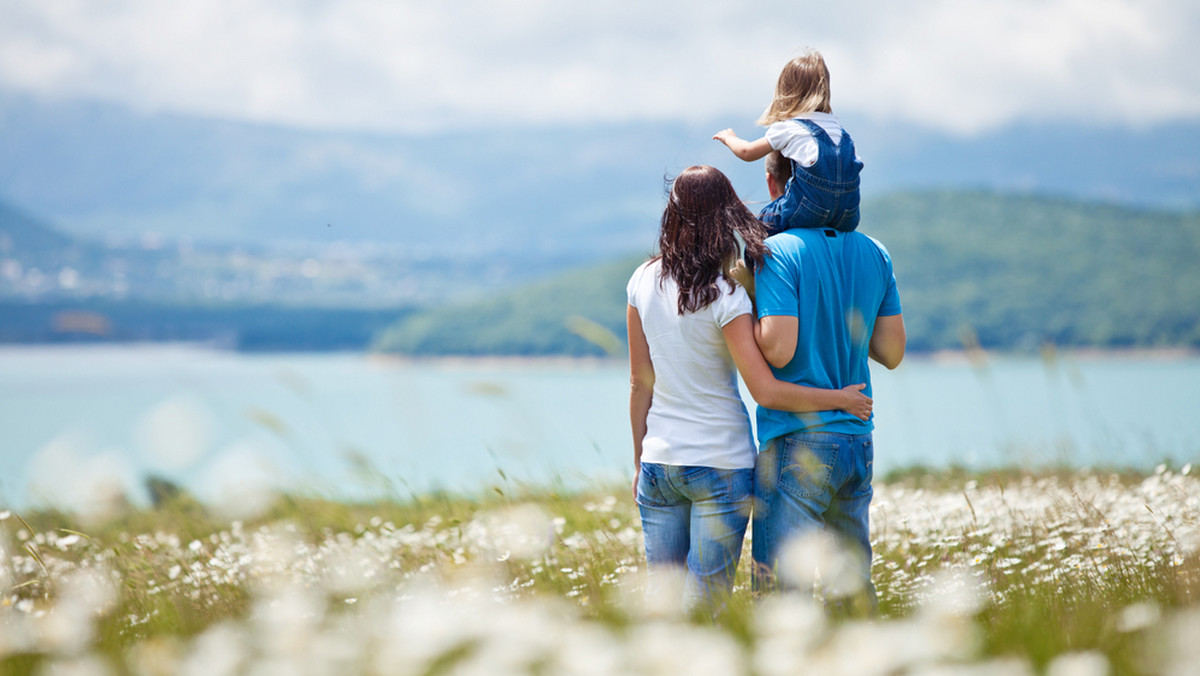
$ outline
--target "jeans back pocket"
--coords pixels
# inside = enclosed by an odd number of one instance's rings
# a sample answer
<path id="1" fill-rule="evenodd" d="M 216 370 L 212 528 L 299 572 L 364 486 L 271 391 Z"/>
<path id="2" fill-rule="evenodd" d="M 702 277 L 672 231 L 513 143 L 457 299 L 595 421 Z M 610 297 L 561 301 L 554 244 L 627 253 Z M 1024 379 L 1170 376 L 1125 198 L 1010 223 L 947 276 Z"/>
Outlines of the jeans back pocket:
<path id="1" fill-rule="evenodd" d="M 841 447 L 840 443 L 814 442 L 788 438 L 781 449 L 778 481 L 779 489 L 799 499 L 811 499 L 827 495 L 830 491 L 832 472 L 836 465 Z"/>

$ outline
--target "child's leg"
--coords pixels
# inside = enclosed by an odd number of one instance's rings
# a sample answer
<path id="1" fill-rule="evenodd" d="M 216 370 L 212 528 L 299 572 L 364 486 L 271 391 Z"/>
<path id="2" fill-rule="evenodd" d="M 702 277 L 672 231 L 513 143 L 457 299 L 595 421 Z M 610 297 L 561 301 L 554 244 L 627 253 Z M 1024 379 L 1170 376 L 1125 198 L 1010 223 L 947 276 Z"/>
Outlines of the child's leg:
<path id="1" fill-rule="evenodd" d="M 838 220 L 837 224 L 833 226 L 835 230 L 842 232 L 851 232 L 857 229 L 860 219 L 859 211 L 856 209 L 852 211 L 844 211 L 841 218 Z"/>
<path id="2" fill-rule="evenodd" d="M 831 226 L 842 232 L 852 232 L 858 227 L 860 220 L 860 192 L 855 190 L 839 195 L 834 215 L 834 222 Z"/>
<path id="3" fill-rule="evenodd" d="M 797 207 L 788 220 L 787 228 L 819 228 L 830 227 L 828 211 L 802 199 L 798 201 Z"/>
<path id="4" fill-rule="evenodd" d="M 767 204 L 758 214 L 758 220 L 764 224 L 768 231 L 768 236 L 776 234 L 786 229 L 784 222 L 784 215 L 781 211 L 783 195 Z"/>
<path id="5" fill-rule="evenodd" d="M 830 227 L 828 222 L 832 214 L 828 206 L 830 194 L 804 181 L 798 180 L 797 173 L 805 170 L 795 166 L 792 178 L 787 182 L 784 195 L 779 199 L 784 229 Z"/>

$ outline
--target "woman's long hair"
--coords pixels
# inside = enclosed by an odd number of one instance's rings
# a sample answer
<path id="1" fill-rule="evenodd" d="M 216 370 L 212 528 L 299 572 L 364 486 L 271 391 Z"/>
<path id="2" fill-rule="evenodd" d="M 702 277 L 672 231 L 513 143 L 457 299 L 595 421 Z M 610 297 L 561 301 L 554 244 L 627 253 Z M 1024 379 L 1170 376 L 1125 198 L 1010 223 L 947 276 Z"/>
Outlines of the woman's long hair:
<path id="1" fill-rule="evenodd" d="M 763 241 L 767 234 L 766 228 L 739 199 L 727 177 L 712 166 L 692 166 L 680 173 L 672 183 L 661 223 L 659 242 L 659 254 L 664 275 L 669 275 L 679 286 L 678 309 L 680 315 L 702 309 L 718 298 L 717 276 L 724 276 L 729 283 L 733 283 L 727 272 L 727 267 L 739 254 L 739 235 L 744 245 L 744 254 L 747 265 L 752 271 L 760 265 L 767 250 Z"/>

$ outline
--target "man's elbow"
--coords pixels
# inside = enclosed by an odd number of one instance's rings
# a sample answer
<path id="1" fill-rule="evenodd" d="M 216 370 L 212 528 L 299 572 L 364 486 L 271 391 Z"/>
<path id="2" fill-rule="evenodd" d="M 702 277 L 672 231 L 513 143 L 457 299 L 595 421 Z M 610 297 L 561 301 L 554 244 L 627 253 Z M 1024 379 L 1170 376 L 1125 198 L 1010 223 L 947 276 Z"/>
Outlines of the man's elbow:
<path id="1" fill-rule="evenodd" d="M 764 358 L 769 365 L 777 369 L 786 367 L 794 357 L 797 345 L 795 318 L 767 316 L 760 320 L 755 327 L 755 340 Z"/>
<path id="2" fill-rule="evenodd" d="M 877 321 L 870 343 L 870 354 L 873 359 L 890 370 L 897 368 L 903 359 L 906 349 L 907 337 L 902 315 L 882 317 Z"/>
<path id="3" fill-rule="evenodd" d="M 886 353 L 874 355 L 875 360 L 889 370 L 894 370 L 899 366 L 903 359 L 905 351 L 903 347 L 898 350 Z"/>
<path id="4" fill-rule="evenodd" d="M 775 348 L 775 349 L 768 348 L 763 351 L 763 355 L 768 364 L 776 369 L 780 369 L 784 367 L 790 362 L 793 355 L 782 349 Z"/>

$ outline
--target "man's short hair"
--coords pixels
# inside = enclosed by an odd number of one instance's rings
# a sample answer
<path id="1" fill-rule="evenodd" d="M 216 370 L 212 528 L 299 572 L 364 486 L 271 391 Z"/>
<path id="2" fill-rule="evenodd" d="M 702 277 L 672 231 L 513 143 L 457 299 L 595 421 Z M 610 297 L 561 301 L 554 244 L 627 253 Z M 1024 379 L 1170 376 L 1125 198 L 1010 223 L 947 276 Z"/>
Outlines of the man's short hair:
<path id="1" fill-rule="evenodd" d="M 784 186 L 791 177 L 792 173 L 792 165 L 790 161 L 781 154 L 779 150 L 774 150 L 765 157 L 765 168 L 767 173 L 773 177 L 780 189 Z"/>

